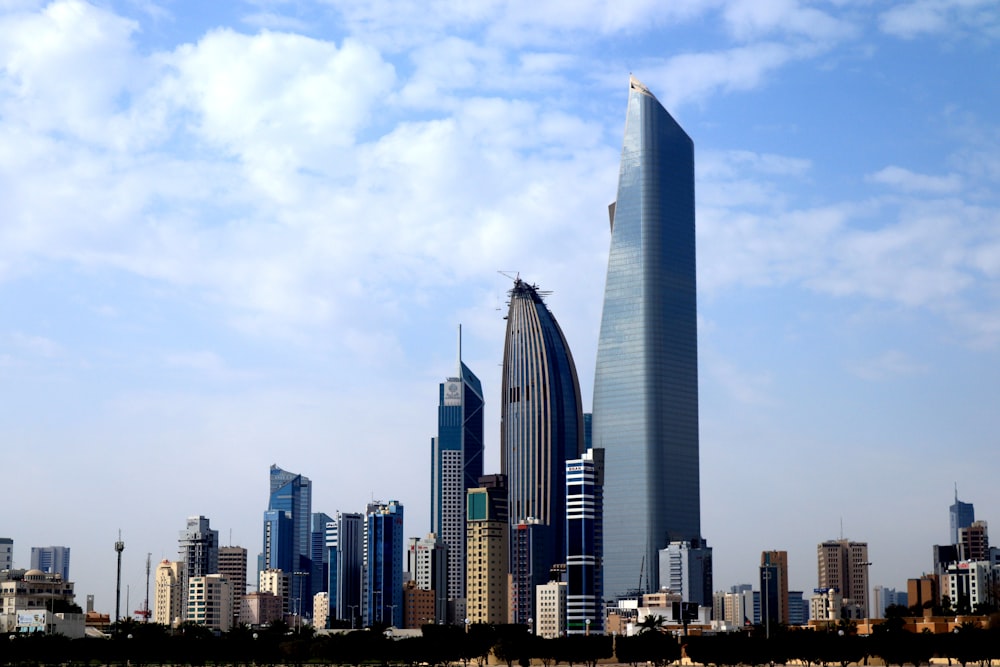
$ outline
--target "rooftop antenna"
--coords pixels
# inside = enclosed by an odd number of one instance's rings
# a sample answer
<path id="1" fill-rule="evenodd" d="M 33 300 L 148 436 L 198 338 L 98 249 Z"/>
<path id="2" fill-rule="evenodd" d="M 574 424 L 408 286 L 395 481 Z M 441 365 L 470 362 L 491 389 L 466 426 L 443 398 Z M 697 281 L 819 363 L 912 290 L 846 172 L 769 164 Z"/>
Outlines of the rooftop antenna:
<path id="1" fill-rule="evenodd" d="M 459 378 L 461 379 L 463 375 L 462 370 L 462 326 L 459 322 L 457 333 L 457 351 L 458 357 L 457 361 L 458 373 Z"/>
<path id="2" fill-rule="evenodd" d="M 843 519 L 844 518 L 840 517 L 840 540 L 844 540 L 843 525 Z"/>

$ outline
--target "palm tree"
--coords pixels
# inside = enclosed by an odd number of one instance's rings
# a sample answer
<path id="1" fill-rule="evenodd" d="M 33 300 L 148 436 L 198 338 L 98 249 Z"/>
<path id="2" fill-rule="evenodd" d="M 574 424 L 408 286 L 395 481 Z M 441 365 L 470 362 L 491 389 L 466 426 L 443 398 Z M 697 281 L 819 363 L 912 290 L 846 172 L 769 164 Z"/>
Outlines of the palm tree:
<path id="1" fill-rule="evenodd" d="M 667 619 L 661 615 L 647 614 L 638 625 L 639 629 L 639 634 L 643 634 L 652 631 L 663 631 L 665 624 L 666 626 Z"/>

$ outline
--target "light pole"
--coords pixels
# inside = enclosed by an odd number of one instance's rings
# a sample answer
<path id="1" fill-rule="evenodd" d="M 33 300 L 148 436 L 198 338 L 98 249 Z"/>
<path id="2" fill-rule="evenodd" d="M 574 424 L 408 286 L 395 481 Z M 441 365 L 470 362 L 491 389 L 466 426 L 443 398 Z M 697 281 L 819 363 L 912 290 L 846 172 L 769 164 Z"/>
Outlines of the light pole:
<path id="1" fill-rule="evenodd" d="M 352 630 L 355 629 L 356 610 L 357 610 L 359 605 L 348 605 L 351 615 L 351 621 L 352 625 L 351 626 Z"/>
<path id="2" fill-rule="evenodd" d="M 591 623 L 591 619 L 587 618 L 585 621 L 585 636 L 589 636 L 589 632 Z"/>
<path id="3" fill-rule="evenodd" d="M 770 623 L 769 606 L 771 571 L 769 567 L 766 566 L 762 568 L 761 578 L 764 585 L 762 594 L 764 597 L 765 621 L 765 635 L 768 640 L 770 636 Z"/>
<path id="4" fill-rule="evenodd" d="M 871 562 L 865 562 L 860 564 L 864 567 L 864 583 L 865 616 L 866 622 L 869 618 L 869 575 Z"/>
<path id="5" fill-rule="evenodd" d="M 119 538 L 115 543 L 114 547 L 117 554 L 117 574 L 116 597 L 115 629 L 116 635 L 119 631 L 120 606 L 121 568 L 122 553 L 125 547 L 125 543 L 121 539 L 121 532 L 119 529 Z"/>

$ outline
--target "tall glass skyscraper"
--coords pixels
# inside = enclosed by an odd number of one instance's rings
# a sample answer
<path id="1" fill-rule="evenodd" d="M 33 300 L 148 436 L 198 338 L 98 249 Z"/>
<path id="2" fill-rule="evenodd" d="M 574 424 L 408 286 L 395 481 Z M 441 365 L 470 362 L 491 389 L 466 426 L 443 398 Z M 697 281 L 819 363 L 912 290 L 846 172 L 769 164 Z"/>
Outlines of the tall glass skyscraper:
<path id="1" fill-rule="evenodd" d="M 961 543 L 960 534 L 961 529 L 970 527 L 975 520 L 974 505 L 959 500 L 957 493 L 957 486 L 956 484 L 954 504 L 949 507 L 950 530 L 951 544 L 956 545 Z"/>
<path id="2" fill-rule="evenodd" d="M 502 374 L 501 427 L 501 471 L 508 480 L 508 508 L 511 525 L 512 573 L 516 555 L 515 531 L 520 524 L 531 523 L 533 549 L 543 545 L 545 552 L 530 554 L 530 560 L 543 566 L 532 568 L 532 582 L 513 581 L 514 588 L 525 587 L 526 599 L 534 599 L 534 585 L 548 581 L 548 568 L 555 563 L 565 563 L 566 553 L 566 461 L 582 456 L 584 436 L 583 415 L 578 378 L 570 349 L 556 320 L 545 304 L 537 288 L 517 278 L 510 293 Z"/>
<path id="3" fill-rule="evenodd" d="M 403 577 L 403 506 L 397 501 L 391 500 L 385 503 L 377 502 L 369 504 L 366 514 L 365 603 L 366 625 L 384 624 L 402 627 L 403 611 L 402 597 Z"/>
<path id="4" fill-rule="evenodd" d="M 693 141 L 642 83 L 631 77 L 617 198 L 611 209 L 611 242 L 596 367 L 593 406 L 593 446 L 606 449 L 604 576 L 605 591 L 610 597 L 637 590 L 656 591 L 659 587 L 657 552 L 671 542 L 700 538 L 700 518 L 694 172 Z"/>
<path id="5" fill-rule="evenodd" d="M 311 481 L 302 475 L 288 472 L 273 464 L 270 468 L 270 489 L 268 509 L 264 516 L 264 553 L 259 562 L 259 569 L 280 569 L 288 575 L 293 597 L 301 600 L 301 608 L 306 614 L 311 611 L 310 579 L 311 569 Z M 286 539 L 285 532 L 290 532 Z"/>
<path id="6" fill-rule="evenodd" d="M 478 487 L 478 481 L 483 473 L 484 427 L 484 398 L 480 380 L 461 360 L 461 327 L 458 329 L 458 346 L 457 374 L 439 385 L 438 435 L 432 439 L 431 486 L 431 532 L 447 545 L 447 600 L 465 599 L 465 563 L 466 545 L 465 498 L 467 490 Z"/>

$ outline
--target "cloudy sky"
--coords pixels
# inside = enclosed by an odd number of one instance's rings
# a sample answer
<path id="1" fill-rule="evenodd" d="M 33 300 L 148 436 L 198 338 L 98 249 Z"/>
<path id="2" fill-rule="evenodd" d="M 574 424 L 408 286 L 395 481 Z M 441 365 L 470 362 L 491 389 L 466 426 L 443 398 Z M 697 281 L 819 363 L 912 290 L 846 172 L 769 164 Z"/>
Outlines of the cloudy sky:
<path id="1" fill-rule="evenodd" d="M 172 559 L 187 515 L 207 515 L 225 543 L 259 551 L 270 463 L 312 478 L 316 512 L 360 511 L 371 498 L 401 500 L 409 536 L 428 531 L 430 439 L 436 428 L 437 384 L 455 369 L 457 326 L 464 326 L 464 356 L 488 393 L 487 470 L 498 471 L 498 392 L 507 290 L 515 273 L 545 289 L 575 355 L 588 410 L 609 238 L 607 204 L 614 199 L 629 72 L 643 80 L 694 138 L 697 167 L 703 533 L 715 550 L 715 589 L 754 579 L 761 549 L 788 549 L 793 589 L 816 584 L 816 543 L 840 535 L 869 542 L 873 583 L 898 588 L 930 568 L 930 545 L 945 542 L 954 484 L 982 519 L 1000 521 L 1000 186 L 1000 10 L 992 0 L 680 0 L 557 1 L 255 0 L 209 3 L 180 0 L 0 0 L 0 437 L 6 504 L 0 534 L 15 539 L 15 566 L 27 566 L 30 546 L 69 545 L 78 594 L 95 593 L 99 610 L 114 611 L 115 539 L 121 529 L 131 610 L 142 605 L 145 555 Z"/>

